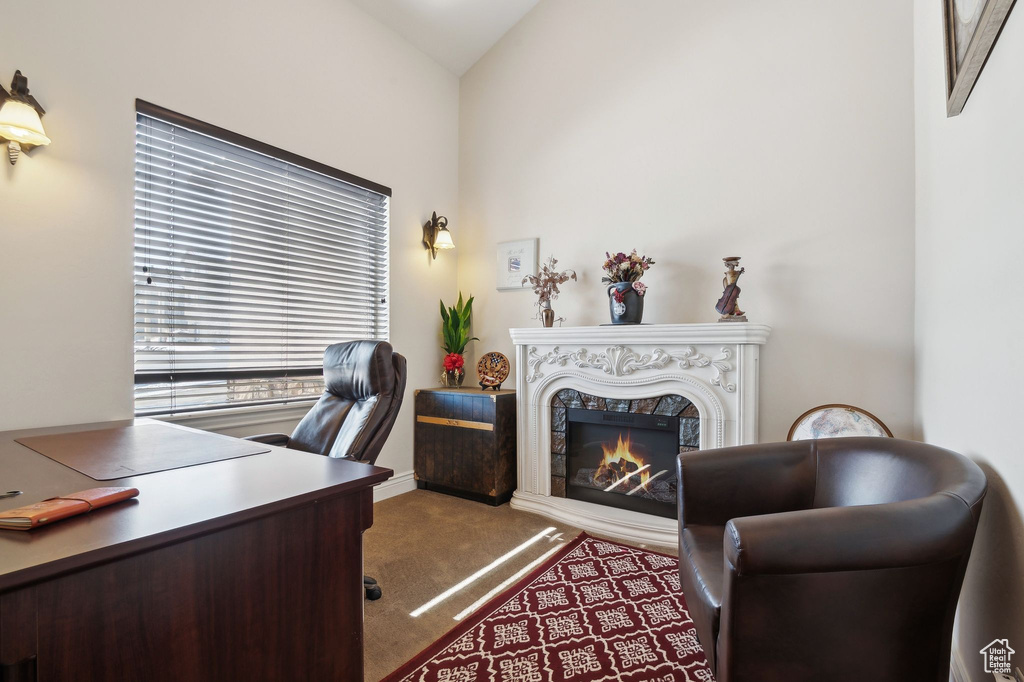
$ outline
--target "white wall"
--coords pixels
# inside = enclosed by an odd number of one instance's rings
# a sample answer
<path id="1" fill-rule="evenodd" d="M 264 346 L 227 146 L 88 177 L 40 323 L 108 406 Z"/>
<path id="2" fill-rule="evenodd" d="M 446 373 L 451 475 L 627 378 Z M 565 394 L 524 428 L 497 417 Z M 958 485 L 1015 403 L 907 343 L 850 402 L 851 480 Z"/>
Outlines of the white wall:
<path id="1" fill-rule="evenodd" d="M 974 457 L 986 471 L 990 486 L 960 604 L 957 644 L 971 682 L 992 679 L 983 673 L 980 648 L 996 638 L 1007 638 L 1017 651 L 1018 665 L 1024 670 L 1024 457 L 1024 443 L 1016 430 L 1024 407 L 1024 355 L 1019 351 L 1024 330 L 1024 279 L 1016 271 L 1024 251 L 1024 81 L 1024 10 L 1019 5 L 1011 15 L 960 117 L 946 119 L 941 2 L 915 1 L 917 180 L 917 217 L 916 414 L 919 437 Z"/>
<path id="2" fill-rule="evenodd" d="M 476 352 L 493 349 L 511 352 L 508 327 L 536 325 L 531 292 L 496 292 L 493 268 L 498 241 L 541 236 L 541 258 L 553 254 L 582 276 L 578 284 L 568 283 L 554 309 L 572 325 L 607 323 L 607 296 L 599 281 L 604 251 L 637 249 L 658 261 L 647 277 L 646 322 L 703 322 L 718 319 L 713 307 L 721 293 L 722 256 L 743 256 L 742 303 L 751 320 L 771 324 L 775 330 L 762 356 L 761 439 L 782 440 L 795 417 L 813 405 L 834 402 L 855 403 L 877 414 L 900 436 L 912 430 L 913 258 L 913 95 L 912 2 L 883 0 L 848 3 L 795 0 L 704 3 L 669 0 L 543 0 L 461 80 L 459 287 L 479 297 L 475 310 Z"/>
<path id="3" fill-rule="evenodd" d="M 449 216 L 458 239 L 457 194 L 458 79 L 344 0 L 305 0 L 283 3 L 272 0 L 182 0 L 171 5 L 133 0 L 95 0 L 88 2 L 5 2 L 0 78 L 7 82 L 18 67 L 49 114 L 43 119 L 53 144 L 0 171 L 0 430 L 124 418 L 132 415 L 132 223 L 134 100 L 138 97 L 391 186 L 392 342 L 410 361 L 410 399 L 379 462 L 400 472 L 412 469 L 412 388 L 436 382 L 438 350 L 422 336 L 437 329 L 436 299 L 455 292 L 455 262 L 447 257 L 432 262 L 420 243 L 420 224 L 434 209 Z"/>

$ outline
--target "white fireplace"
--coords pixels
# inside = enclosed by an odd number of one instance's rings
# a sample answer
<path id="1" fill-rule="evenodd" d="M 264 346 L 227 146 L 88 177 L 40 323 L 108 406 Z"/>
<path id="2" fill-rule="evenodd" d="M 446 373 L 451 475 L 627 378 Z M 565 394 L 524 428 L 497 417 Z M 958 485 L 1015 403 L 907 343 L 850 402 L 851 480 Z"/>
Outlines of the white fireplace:
<path id="1" fill-rule="evenodd" d="M 757 442 L 758 410 L 758 367 L 760 346 L 766 343 L 771 330 L 767 325 L 748 323 L 713 323 L 709 324 L 637 325 L 510 329 L 516 349 L 518 420 L 518 487 L 510 504 L 515 508 L 534 512 L 610 537 L 670 546 L 678 541 L 677 521 L 661 516 L 572 498 L 571 488 L 576 481 L 566 467 L 571 429 L 566 428 L 566 413 L 579 417 L 585 409 L 600 410 L 622 422 L 634 414 L 657 414 L 680 425 L 679 450 L 706 449 Z M 658 484 L 664 486 L 675 474 L 668 471 Z"/>

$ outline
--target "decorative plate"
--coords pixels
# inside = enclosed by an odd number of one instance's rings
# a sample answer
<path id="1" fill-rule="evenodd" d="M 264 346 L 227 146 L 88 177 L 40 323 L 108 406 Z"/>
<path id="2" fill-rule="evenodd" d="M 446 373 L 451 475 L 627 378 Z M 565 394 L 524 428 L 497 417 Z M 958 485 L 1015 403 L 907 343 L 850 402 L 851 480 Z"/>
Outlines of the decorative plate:
<path id="1" fill-rule="evenodd" d="M 866 436 L 885 437 L 893 437 L 892 433 L 882 421 L 867 411 L 850 405 L 840 404 L 830 404 L 812 408 L 799 417 L 790 429 L 787 440 L 792 441 L 826 438 Z"/>
<path id="2" fill-rule="evenodd" d="M 483 355 L 478 362 L 477 369 L 478 376 L 482 385 L 489 386 L 497 386 L 504 382 L 508 377 L 510 373 L 510 363 L 507 357 L 503 354 L 499 352 L 488 352 Z"/>

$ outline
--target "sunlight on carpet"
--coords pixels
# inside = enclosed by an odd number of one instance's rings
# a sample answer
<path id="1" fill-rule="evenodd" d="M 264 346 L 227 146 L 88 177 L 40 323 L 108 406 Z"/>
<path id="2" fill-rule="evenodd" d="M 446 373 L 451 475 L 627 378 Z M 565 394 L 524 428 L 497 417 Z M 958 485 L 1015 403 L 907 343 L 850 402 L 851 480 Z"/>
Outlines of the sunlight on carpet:
<path id="1" fill-rule="evenodd" d="M 384 682 L 569 682 L 643 682 L 714 682 L 680 589 L 677 558 L 591 537 L 583 533 L 569 544 L 552 548 L 458 614 L 461 623 L 391 675 Z M 526 542 L 534 543 L 554 529 L 548 529 Z M 500 562 L 521 551 L 522 545 L 496 561 Z"/>

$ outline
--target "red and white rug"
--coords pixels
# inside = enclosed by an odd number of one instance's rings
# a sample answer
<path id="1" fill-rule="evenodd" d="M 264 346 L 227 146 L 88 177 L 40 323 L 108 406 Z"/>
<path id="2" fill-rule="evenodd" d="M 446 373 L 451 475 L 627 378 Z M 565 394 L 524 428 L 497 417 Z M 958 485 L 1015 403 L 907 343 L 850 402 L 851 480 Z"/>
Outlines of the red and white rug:
<path id="1" fill-rule="evenodd" d="M 391 682 L 711 682 L 713 678 L 680 589 L 678 560 L 674 557 L 601 540 L 582 534 L 528 576 L 484 606 L 385 680 Z"/>

